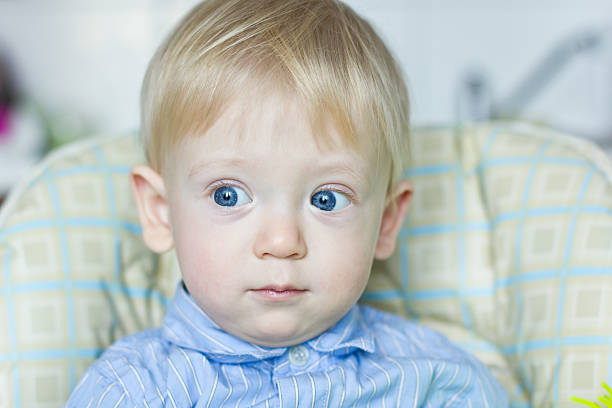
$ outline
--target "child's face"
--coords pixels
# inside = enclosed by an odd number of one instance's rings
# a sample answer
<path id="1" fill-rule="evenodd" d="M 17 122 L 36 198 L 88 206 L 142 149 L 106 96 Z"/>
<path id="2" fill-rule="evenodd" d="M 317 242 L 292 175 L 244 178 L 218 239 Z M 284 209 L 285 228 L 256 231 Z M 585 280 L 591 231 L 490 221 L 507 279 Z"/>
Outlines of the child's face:
<path id="1" fill-rule="evenodd" d="M 243 98 L 234 103 L 203 136 L 190 139 L 177 146 L 164 169 L 164 192 L 168 205 L 168 222 L 186 287 L 196 302 L 213 321 L 226 331 L 241 339 L 261 345 L 275 347 L 292 345 L 308 340 L 332 326 L 354 305 L 364 290 L 374 256 L 387 257 L 388 251 L 377 246 L 386 200 L 388 172 L 378 169 L 372 156 L 344 147 L 318 147 L 311 132 L 308 120 L 293 99 L 276 95 L 257 99 Z"/>

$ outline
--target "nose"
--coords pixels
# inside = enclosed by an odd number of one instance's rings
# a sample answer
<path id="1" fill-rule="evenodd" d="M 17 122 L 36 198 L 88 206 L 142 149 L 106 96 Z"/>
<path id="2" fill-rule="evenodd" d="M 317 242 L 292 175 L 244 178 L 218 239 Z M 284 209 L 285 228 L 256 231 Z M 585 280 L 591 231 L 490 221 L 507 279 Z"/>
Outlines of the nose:
<path id="1" fill-rule="evenodd" d="M 254 251 L 256 256 L 261 259 L 272 257 L 282 259 L 301 259 L 307 254 L 307 248 L 299 221 L 289 215 L 275 214 L 262 221 L 262 224 L 258 232 L 254 245 Z"/>

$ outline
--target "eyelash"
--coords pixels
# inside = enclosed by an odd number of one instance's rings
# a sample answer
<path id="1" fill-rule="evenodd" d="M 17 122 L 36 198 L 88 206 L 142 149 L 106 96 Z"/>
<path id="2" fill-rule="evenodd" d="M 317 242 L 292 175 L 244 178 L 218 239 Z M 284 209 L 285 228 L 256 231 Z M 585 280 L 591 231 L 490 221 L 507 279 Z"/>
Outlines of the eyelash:
<path id="1" fill-rule="evenodd" d="M 336 187 L 333 185 L 324 185 L 320 187 L 319 187 L 312 193 L 311 197 L 318 193 L 318 192 L 325 191 L 331 191 L 342 194 L 348 198 L 351 203 L 352 204 L 356 204 L 357 200 L 354 194 L 346 189 L 340 189 Z"/>
<path id="2" fill-rule="evenodd" d="M 214 192 L 220 188 L 228 186 L 231 187 L 239 188 L 245 191 L 252 200 L 252 195 L 250 191 L 242 184 L 232 180 L 219 180 L 221 181 L 216 181 L 209 185 L 205 190 L 205 194 L 210 197 L 214 196 Z"/>

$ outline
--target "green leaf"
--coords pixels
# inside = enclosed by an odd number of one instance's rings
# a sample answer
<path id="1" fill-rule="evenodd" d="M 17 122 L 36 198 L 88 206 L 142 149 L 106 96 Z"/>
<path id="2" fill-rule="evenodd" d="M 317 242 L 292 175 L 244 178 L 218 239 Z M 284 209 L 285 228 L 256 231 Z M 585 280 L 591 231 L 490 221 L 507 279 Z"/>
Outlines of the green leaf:
<path id="1" fill-rule="evenodd" d="M 608 408 L 612 408 L 612 399 L 606 398 L 608 397 L 600 396 L 597 398 Z"/>
<path id="2" fill-rule="evenodd" d="M 608 397 L 609 399 L 611 395 L 612 397 L 612 388 L 609 386 L 604 382 L 601 383 L 601 384 L 603 388 L 607 391 L 609 395 Z"/>
<path id="3" fill-rule="evenodd" d="M 600 408 L 602 407 L 598 404 L 594 402 L 589 401 L 578 397 L 570 397 L 570 399 L 571 401 L 583 404 L 591 408 Z"/>

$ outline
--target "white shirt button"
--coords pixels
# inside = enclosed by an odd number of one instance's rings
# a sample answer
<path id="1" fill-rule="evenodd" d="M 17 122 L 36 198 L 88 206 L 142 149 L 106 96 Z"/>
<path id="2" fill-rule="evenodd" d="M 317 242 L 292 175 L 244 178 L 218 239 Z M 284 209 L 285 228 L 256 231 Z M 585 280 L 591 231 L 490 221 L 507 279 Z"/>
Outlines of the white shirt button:
<path id="1" fill-rule="evenodd" d="M 303 366 L 308 362 L 309 358 L 309 350 L 305 346 L 301 345 L 290 347 L 289 352 L 289 361 L 292 365 L 297 366 Z"/>

